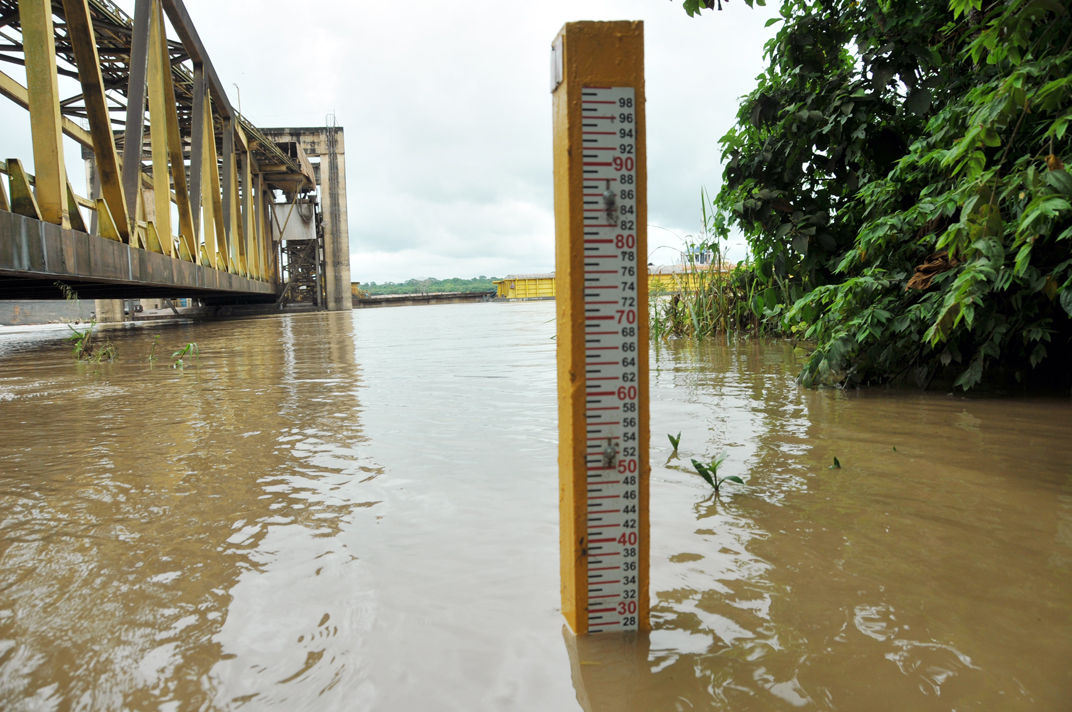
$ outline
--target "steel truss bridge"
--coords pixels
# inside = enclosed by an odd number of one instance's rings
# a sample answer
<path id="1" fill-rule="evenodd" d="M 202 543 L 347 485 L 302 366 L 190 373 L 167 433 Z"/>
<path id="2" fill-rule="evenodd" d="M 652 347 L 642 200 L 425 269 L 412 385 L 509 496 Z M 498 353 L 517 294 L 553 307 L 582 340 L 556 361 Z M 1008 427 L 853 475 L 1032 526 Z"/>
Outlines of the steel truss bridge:
<path id="1" fill-rule="evenodd" d="M 182 0 L 136 0 L 133 18 L 107 0 L 0 0 L 0 94 L 28 110 L 32 139 L 34 176 L 17 157 L 0 161 L 0 172 L 7 175 L 7 190 L 0 180 L 0 299 L 62 299 L 57 281 L 74 288 L 81 297 L 105 299 L 182 296 L 234 303 L 275 300 L 284 293 L 286 276 L 280 272 L 280 226 L 272 224 L 276 190 L 285 202 L 319 207 L 317 188 L 320 165 L 314 169 L 297 140 L 275 141 L 234 110 Z M 90 196 L 75 195 L 66 172 L 62 134 L 80 144 L 86 161 Z M 61 96 L 60 85 L 72 86 L 76 79 L 80 92 Z M 165 16 L 177 37 L 168 38 Z"/>

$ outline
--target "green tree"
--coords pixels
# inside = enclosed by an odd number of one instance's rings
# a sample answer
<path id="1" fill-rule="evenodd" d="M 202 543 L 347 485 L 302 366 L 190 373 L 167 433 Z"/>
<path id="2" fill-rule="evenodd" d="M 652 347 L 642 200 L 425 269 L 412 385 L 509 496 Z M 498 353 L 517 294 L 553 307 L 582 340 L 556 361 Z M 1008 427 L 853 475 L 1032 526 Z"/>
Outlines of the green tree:
<path id="1" fill-rule="evenodd" d="M 1056 0 L 788 0 L 781 6 L 780 30 L 764 49 L 769 66 L 739 108 L 736 125 L 724 136 L 724 183 L 714 200 L 723 237 L 733 225 L 743 231 L 755 259 L 755 276 L 776 290 L 783 303 L 765 313 L 817 344 L 801 376 L 805 383 L 887 382 L 907 376 L 924 385 L 937 374 L 968 390 L 985 376 L 1014 375 L 1018 381 L 1040 372 L 1067 377 L 1072 354 L 1072 178 L 1066 170 L 1072 114 L 1072 24 L 1067 6 Z M 684 8 L 692 15 L 711 3 L 687 0 Z"/>
<path id="2" fill-rule="evenodd" d="M 476 278 L 453 278 L 443 279 L 429 278 L 421 280 L 410 279 L 405 282 L 395 283 L 391 282 L 362 284 L 362 288 L 372 295 L 401 294 L 419 294 L 433 292 L 461 292 L 494 291 L 495 287 L 493 281 L 498 278 L 481 276 Z"/>

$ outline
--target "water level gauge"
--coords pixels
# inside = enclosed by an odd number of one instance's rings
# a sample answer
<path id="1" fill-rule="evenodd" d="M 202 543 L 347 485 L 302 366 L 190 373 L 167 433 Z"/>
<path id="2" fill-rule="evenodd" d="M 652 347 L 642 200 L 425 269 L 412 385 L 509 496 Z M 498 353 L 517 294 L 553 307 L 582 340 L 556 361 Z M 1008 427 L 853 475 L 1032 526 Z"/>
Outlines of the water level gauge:
<path id="1" fill-rule="evenodd" d="M 583 23 L 568 23 L 555 42 L 556 61 L 562 60 L 562 77 L 554 92 L 555 144 L 556 258 L 559 378 L 563 612 L 576 634 L 648 629 L 647 410 L 647 298 L 642 29 L 640 23 Z"/>

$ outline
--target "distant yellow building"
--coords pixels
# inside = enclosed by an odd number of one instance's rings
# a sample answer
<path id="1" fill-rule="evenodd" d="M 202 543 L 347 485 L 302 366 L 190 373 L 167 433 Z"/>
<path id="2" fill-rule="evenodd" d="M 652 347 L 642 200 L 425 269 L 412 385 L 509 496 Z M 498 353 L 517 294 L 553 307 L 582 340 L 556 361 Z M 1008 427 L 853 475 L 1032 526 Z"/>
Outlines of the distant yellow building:
<path id="1" fill-rule="evenodd" d="M 689 265 L 649 266 L 649 291 L 656 294 L 670 294 L 683 291 L 697 291 L 716 270 L 712 270 L 710 265 Z M 496 289 L 496 298 L 513 299 L 550 299 L 555 297 L 555 272 L 550 273 L 509 275 L 504 279 L 495 281 Z M 724 263 L 716 273 L 726 273 L 732 271 L 734 264 Z"/>
<path id="2" fill-rule="evenodd" d="M 509 275 L 501 280 L 494 281 L 496 288 L 496 298 L 515 299 L 550 299 L 555 297 L 555 276 L 553 272 L 549 273 Z"/>

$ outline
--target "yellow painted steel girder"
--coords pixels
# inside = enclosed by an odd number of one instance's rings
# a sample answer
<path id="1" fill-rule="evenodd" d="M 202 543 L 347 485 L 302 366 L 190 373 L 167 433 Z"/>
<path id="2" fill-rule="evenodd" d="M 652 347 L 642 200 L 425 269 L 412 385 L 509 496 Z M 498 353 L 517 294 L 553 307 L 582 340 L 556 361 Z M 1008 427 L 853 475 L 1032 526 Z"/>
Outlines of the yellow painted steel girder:
<path id="1" fill-rule="evenodd" d="M 23 174 L 10 198 L 0 186 L 0 209 L 20 207 L 40 219 L 85 231 L 78 205 L 97 211 L 100 235 L 144 249 L 155 247 L 168 255 L 197 262 L 207 261 L 217 268 L 268 282 L 277 266 L 272 241 L 264 221 L 269 192 L 274 185 L 298 192 L 315 189 L 311 166 L 300 156 L 295 160 L 232 108 L 181 0 L 138 0 L 139 23 L 107 0 L 0 0 L 0 12 L 21 31 L 22 40 L 12 40 L 25 55 L 27 87 L 0 71 L 0 94 L 30 111 L 37 178 Z M 144 74 L 150 116 L 148 154 L 144 145 L 123 146 L 124 132 L 113 132 L 113 112 L 124 110 L 116 95 L 130 94 L 131 54 L 141 36 L 148 60 Z M 63 159 L 63 134 L 92 149 L 102 197 L 92 200 L 75 195 L 68 185 Z M 205 130 L 198 157 L 199 186 L 188 185 L 185 163 L 190 128 L 179 123 L 187 115 Z M 139 180 L 133 197 L 124 194 L 117 138 L 126 155 L 137 156 Z M 208 87 L 203 116 L 193 116 L 194 77 L 199 71 Z M 78 78 L 83 94 L 60 101 L 58 76 Z M 216 141 L 223 137 L 225 174 L 222 182 Z M 163 20 L 165 13 L 180 41 L 168 41 Z M 88 131 L 63 114 L 88 118 Z M 152 163 L 151 180 L 140 164 L 146 157 Z M 178 206 L 178 226 L 172 226 L 172 202 Z M 194 208 L 205 216 L 195 229 Z M 195 62 L 195 72 L 183 65 L 183 60 Z M 223 121 L 213 121 L 213 105 Z M 152 189 L 152 195 L 143 195 L 142 186 Z M 260 171 L 259 163 L 271 168 L 271 172 Z"/>
<path id="2" fill-rule="evenodd" d="M 169 156 L 167 146 L 167 124 L 163 82 L 164 66 L 164 51 L 162 46 L 163 24 L 158 0 L 153 0 L 150 21 L 147 80 L 152 164 L 154 212 L 153 222 L 164 255 L 174 257 L 171 223 L 170 177 L 168 164 Z"/>
<path id="3" fill-rule="evenodd" d="M 62 129 L 51 0 L 19 0 L 19 15 L 23 36 L 31 128 L 36 178 L 35 193 L 42 220 L 69 228 L 70 224 L 66 197 L 66 172 L 63 158 Z"/>
<path id="4" fill-rule="evenodd" d="M 127 212 L 127 206 L 121 180 L 121 168 L 115 144 L 100 66 L 100 62 L 90 8 L 87 0 L 64 0 L 68 36 L 79 68 L 79 77 L 90 128 L 91 146 L 93 150 L 103 198 L 108 205 L 111 219 L 117 222 L 117 228 L 122 241 L 129 242 L 130 222 Z"/>

